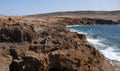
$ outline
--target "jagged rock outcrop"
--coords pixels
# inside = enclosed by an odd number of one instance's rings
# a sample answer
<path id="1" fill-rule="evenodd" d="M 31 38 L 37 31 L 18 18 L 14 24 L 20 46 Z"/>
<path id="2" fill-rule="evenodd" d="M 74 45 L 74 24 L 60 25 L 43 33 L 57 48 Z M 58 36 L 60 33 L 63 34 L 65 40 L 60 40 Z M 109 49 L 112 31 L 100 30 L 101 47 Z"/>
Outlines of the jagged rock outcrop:
<path id="1" fill-rule="evenodd" d="M 26 25 L 26 28 L 24 23 L 24 25 L 19 23 L 17 23 L 17 24 L 9 26 L 3 26 L 0 30 L 0 42 L 21 42 L 26 41 L 31 42 L 34 37 L 35 39 L 35 33 L 30 29 L 33 29 L 29 26 L 28 28 Z"/>
<path id="2" fill-rule="evenodd" d="M 112 67 L 104 57 L 103 55 L 99 53 L 96 49 L 87 42 L 85 35 L 81 34 L 74 33 L 69 31 L 69 29 L 68 29 L 63 26 L 53 26 L 35 25 L 20 23 L 18 24 L 6 25 L 5 27 L 1 27 L 0 30 L 0 55 L 3 59 L 1 63 L 0 61 L 0 65 L 6 65 L 1 67 L 0 68 L 1 70 L 6 71 L 113 71 L 113 69 Z"/>

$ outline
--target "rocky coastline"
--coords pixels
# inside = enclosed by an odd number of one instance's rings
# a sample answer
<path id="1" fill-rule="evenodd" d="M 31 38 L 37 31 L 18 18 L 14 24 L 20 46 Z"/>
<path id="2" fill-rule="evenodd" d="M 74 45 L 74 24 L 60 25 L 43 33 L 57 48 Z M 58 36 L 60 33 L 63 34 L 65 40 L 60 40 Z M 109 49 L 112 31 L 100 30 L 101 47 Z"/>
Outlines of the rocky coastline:
<path id="1" fill-rule="evenodd" d="M 105 22 L 105 24 L 111 23 L 115 24 L 119 24 L 120 23 L 109 20 L 93 19 L 86 18 L 78 19 L 75 18 L 51 17 L 37 18 L 39 19 L 34 18 L 22 17 L 1 17 L 0 20 L 0 70 L 3 71 L 114 71 L 114 67 L 109 63 L 103 55 L 90 44 L 89 43 L 86 39 L 86 36 L 82 34 L 78 34 L 74 32 L 69 32 L 71 31 L 64 26 L 69 25 L 70 25 L 93 24 L 91 23 L 97 24 L 95 23 L 101 22 L 101 23 Z"/>

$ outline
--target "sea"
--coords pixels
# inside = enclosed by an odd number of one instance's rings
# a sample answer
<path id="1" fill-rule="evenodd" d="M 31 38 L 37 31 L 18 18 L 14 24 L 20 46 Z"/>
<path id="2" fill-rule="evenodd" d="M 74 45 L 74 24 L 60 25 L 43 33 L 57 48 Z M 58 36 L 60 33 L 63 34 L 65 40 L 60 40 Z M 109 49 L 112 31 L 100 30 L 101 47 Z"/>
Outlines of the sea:
<path id="1" fill-rule="evenodd" d="M 85 34 L 89 43 L 90 43 L 97 49 L 108 59 L 118 61 L 120 62 L 120 25 L 78 25 L 74 26 L 68 26 L 66 27 L 70 29 L 70 31 L 79 33 L 80 34 Z"/>

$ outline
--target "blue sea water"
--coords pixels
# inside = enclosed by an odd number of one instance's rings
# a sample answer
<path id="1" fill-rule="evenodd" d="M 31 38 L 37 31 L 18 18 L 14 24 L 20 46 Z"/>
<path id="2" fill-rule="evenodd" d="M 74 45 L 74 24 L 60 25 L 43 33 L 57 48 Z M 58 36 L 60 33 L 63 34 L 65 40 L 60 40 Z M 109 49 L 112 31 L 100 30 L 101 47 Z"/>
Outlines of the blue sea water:
<path id="1" fill-rule="evenodd" d="M 105 57 L 109 59 L 114 60 L 120 61 L 120 25 L 84 25 L 86 26 L 82 25 L 78 26 L 80 25 L 76 26 L 68 26 L 68 27 L 71 31 L 81 33 L 86 35 L 88 41 L 92 44 L 93 44 L 93 46 L 101 52 Z"/>

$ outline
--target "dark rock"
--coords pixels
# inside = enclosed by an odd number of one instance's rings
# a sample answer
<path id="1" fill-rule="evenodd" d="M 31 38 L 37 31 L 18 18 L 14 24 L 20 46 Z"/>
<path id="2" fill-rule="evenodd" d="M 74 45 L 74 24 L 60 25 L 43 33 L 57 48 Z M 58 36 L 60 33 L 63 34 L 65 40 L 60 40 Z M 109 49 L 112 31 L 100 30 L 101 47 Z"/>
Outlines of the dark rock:
<path id="1" fill-rule="evenodd" d="M 34 41 L 33 44 L 38 44 L 38 42 L 36 41 Z"/>
<path id="2" fill-rule="evenodd" d="M 44 39 L 40 41 L 40 44 L 46 44 L 47 43 L 47 39 Z"/>
<path id="3" fill-rule="evenodd" d="M 86 36 L 83 34 L 77 34 L 79 38 L 80 39 L 84 41 L 85 42 L 87 42 Z"/>
<path id="4" fill-rule="evenodd" d="M 20 62 L 14 61 L 11 63 L 11 65 L 10 65 L 10 71 L 44 71 L 44 69 L 42 69 L 43 68 L 41 62 L 38 59 L 32 57 L 23 57 L 23 61 Z M 42 68 L 41 67 L 42 67 Z"/>
<path id="5" fill-rule="evenodd" d="M 18 55 L 15 49 L 10 49 L 10 53 L 13 58 L 14 59 L 18 59 Z"/>
<path id="6" fill-rule="evenodd" d="M 35 33 L 27 28 L 28 27 L 24 27 L 16 25 L 16 26 L 2 27 L 0 30 L 0 42 L 21 42 L 26 41 L 31 42 L 34 37 L 35 39 Z"/>
<path id="7" fill-rule="evenodd" d="M 10 66 L 10 71 L 23 71 L 21 66 L 16 62 L 12 62 Z"/>

